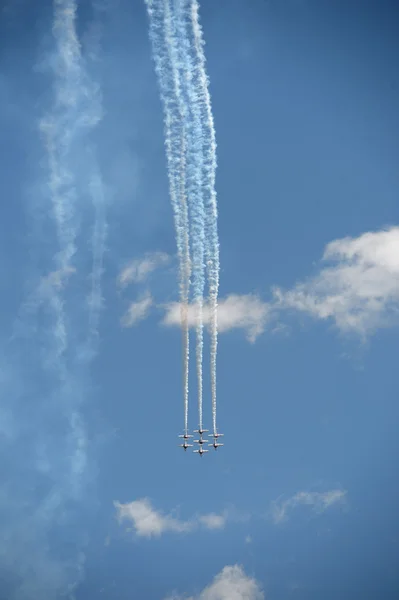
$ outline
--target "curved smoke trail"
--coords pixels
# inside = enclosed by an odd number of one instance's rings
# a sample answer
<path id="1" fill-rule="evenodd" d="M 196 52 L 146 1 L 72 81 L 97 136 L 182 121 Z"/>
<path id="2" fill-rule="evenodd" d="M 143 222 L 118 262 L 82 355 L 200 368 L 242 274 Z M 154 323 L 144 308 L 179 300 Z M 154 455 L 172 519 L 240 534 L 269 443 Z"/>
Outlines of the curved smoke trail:
<path id="1" fill-rule="evenodd" d="M 89 478 L 87 436 L 80 408 L 85 396 L 85 374 L 80 367 L 90 356 L 78 356 L 75 341 L 81 320 L 89 307 L 89 337 L 97 331 L 100 307 L 102 262 L 105 244 L 106 220 L 102 180 L 92 150 L 87 150 L 87 133 L 102 117 L 98 89 L 88 76 L 77 33 L 76 0 L 53 0 L 53 47 L 45 63 L 51 67 L 52 89 L 51 104 L 39 124 L 46 145 L 46 189 L 42 199 L 31 194 L 32 205 L 28 209 L 30 217 L 44 225 L 45 236 L 32 235 L 42 277 L 21 310 L 5 357 L 1 356 L 0 382 L 3 397 L 11 405 L 5 416 L 10 420 L 7 439 L 0 435 L 1 452 L 8 472 L 0 494 L 1 529 L 0 568 L 2 575 L 10 574 L 9 582 L 2 579 L 1 590 L 9 600 L 72 598 L 75 585 L 81 580 L 84 563 L 83 549 L 86 541 L 76 509 L 79 502 L 79 517 L 87 498 L 87 485 Z M 92 284 L 88 303 L 77 303 L 76 296 L 82 292 L 73 281 L 81 266 L 80 223 L 82 203 L 87 200 L 87 182 L 95 211 L 92 244 Z M 6 364 L 12 351 L 11 365 Z M 46 253 L 51 242 L 51 255 Z"/>
<path id="2" fill-rule="evenodd" d="M 180 178 L 185 168 L 185 134 L 183 126 L 184 119 L 179 109 L 182 105 L 179 79 L 171 68 L 171 50 L 172 46 L 170 40 L 171 33 L 167 16 L 168 4 L 150 0 L 145 0 L 150 23 L 149 32 L 153 53 L 153 58 L 160 88 L 160 93 L 164 111 L 166 156 L 167 158 L 170 195 L 174 216 L 177 248 L 179 263 L 179 292 L 181 308 L 181 324 L 183 331 L 183 377 L 184 399 L 184 427 L 187 434 L 188 422 L 188 370 L 189 366 L 188 321 L 188 298 L 191 266 L 188 251 L 188 215 L 186 201 L 186 191 Z"/>
<path id="3" fill-rule="evenodd" d="M 53 0 L 53 28 L 54 48 L 49 61 L 53 77 L 53 99 L 51 108 L 40 121 L 40 128 L 45 141 L 47 160 L 46 212 L 55 231 L 56 252 L 47 276 L 42 278 L 37 291 L 30 299 L 29 311 L 34 312 L 38 325 L 34 330 L 40 337 L 29 340 L 34 352 L 26 359 L 23 343 L 18 346 L 18 361 L 26 361 L 24 374 L 28 379 L 33 367 L 38 367 L 23 392 L 21 403 L 25 412 L 34 404 L 29 423 L 24 422 L 16 436 L 16 447 L 13 457 L 18 467 L 18 445 L 26 447 L 21 476 L 14 476 L 3 491 L 12 499 L 11 515 L 3 530 L 7 550 L 5 560 L 16 577 L 8 598 L 15 600 L 30 598 L 52 599 L 68 592 L 71 598 L 74 585 L 81 579 L 84 559 L 81 549 L 85 543 L 84 536 L 76 524 L 75 504 L 83 500 L 89 475 L 88 468 L 87 436 L 79 408 L 84 398 L 81 374 L 75 367 L 74 322 L 80 317 L 81 309 L 74 293 L 69 293 L 68 279 L 76 272 L 80 193 L 78 176 L 80 163 L 88 158 L 82 148 L 82 135 L 100 120 L 99 106 L 85 70 L 77 33 L 76 1 L 72 0 Z M 97 234 L 93 246 L 93 275 L 96 293 L 100 288 L 99 273 L 103 244 Z M 75 536 L 74 547 L 63 544 L 65 533 Z M 13 410 L 23 421 L 27 416 L 19 409 L 17 397 Z M 84 170 L 94 173 L 90 160 Z M 102 222 L 97 213 L 96 224 Z M 21 336 L 16 336 L 14 340 L 20 341 Z"/>
<path id="4" fill-rule="evenodd" d="M 49 165 L 49 190 L 59 249 L 54 259 L 55 263 L 52 278 L 48 278 L 45 293 L 54 321 L 53 329 L 54 346 L 51 353 L 51 361 L 57 371 L 61 388 L 60 397 L 64 403 L 63 410 L 69 421 L 70 433 L 71 477 L 74 481 L 71 490 L 80 485 L 85 465 L 85 452 L 86 442 L 84 429 L 78 410 L 81 395 L 70 369 L 73 362 L 68 358 L 70 342 L 69 326 L 72 322 L 68 317 L 64 289 L 67 277 L 77 270 L 73 263 L 77 249 L 76 242 L 79 229 L 78 182 L 75 176 L 76 162 L 76 148 L 81 145 L 82 135 L 98 124 L 102 116 L 101 100 L 98 88 L 90 79 L 87 74 L 76 29 L 76 0 L 54 0 L 54 13 L 53 30 L 56 46 L 54 67 L 55 81 L 54 89 L 55 99 L 52 112 L 41 120 L 41 129 L 45 136 Z M 95 340 L 97 336 L 102 297 L 101 283 L 107 226 L 105 209 L 104 188 L 93 150 L 91 147 L 81 158 L 85 160 L 85 171 L 89 177 L 89 191 L 94 209 L 94 225 L 92 239 L 92 258 L 91 289 L 88 301 L 89 315 L 89 326 L 88 339 L 83 356 L 78 356 L 78 360 L 90 360 L 95 352 Z"/>
<path id="5" fill-rule="evenodd" d="M 194 65 L 194 74 L 196 91 L 202 114 L 202 123 L 205 133 L 203 137 L 204 143 L 204 186 L 206 225 L 205 251 L 208 275 L 211 342 L 211 356 L 210 360 L 213 431 L 217 433 L 216 414 L 216 369 L 218 336 L 217 315 L 219 280 L 219 245 L 217 223 L 218 212 L 215 187 L 216 167 L 216 137 L 209 90 L 209 83 L 206 71 L 206 62 L 203 48 L 204 44 L 202 30 L 199 20 L 199 8 L 197 0 L 191 0 L 191 16 L 192 36 L 195 54 Z"/>

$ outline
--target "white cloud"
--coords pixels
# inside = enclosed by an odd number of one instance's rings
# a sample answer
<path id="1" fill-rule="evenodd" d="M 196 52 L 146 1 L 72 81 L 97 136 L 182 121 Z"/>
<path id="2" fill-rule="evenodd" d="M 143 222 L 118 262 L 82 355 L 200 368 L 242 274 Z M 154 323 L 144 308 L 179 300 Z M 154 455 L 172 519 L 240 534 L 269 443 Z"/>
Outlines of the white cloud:
<path id="1" fill-rule="evenodd" d="M 203 515 L 198 517 L 198 521 L 202 524 L 208 529 L 221 529 L 225 526 L 226 522 L 226 514 L 220 515 L 215 513 L 208 513 L 210 514 Z"/>
<path id="2" fill-rule="evenodd" d="M 316 276 L 296 285 L 293 289 L 285 292 L 278 288 L 274 290 L 275 305 L 279 310 L 288 309 L 305 312 L 319 319 L 333 319 L 340 330 L 347 332 L 352 331 L 364 336 L 378 328 L 396 324 L 399 320 L 399 226 L 385 230 L 365 233 L 356 238 L 347 237 L 333 241 L 326 246 L 322 260 L 334 263 L 325 267 Z"/>
<path id="3" fill-rule="evenodd" d="M 264 600 L 264 594 L 258 581 L 255 579 L 246 575 L 242 566 L 238 565 L 230 565 L 224 567 L 220 573 L 215 577 L 211 584 L 204 588 L 198 595 L 188 597 L 175 594 L 164 600 Z"/>
<path id="4" fill-rule="evenodd" d="M 143 283 L 151 273 L 158 268 L 165 265 L 169 262 L 170 258 L 166 253 L 158 252 L 154 252 L 152 253 L 148 253 L 141 258 L 132 260 L 129 264 L 127 264 L 121 272 L 118 278 L 118 285 L 123 288 L 132 283 Z"/>
<path id="5" fill-rule="evenodd" d="M 278 524 L 287 519 L 288 512 L 300 505 L 306 505 L 311 507 L 315 512 L 320 513 L 324 512 L 327 509 L 336 504 L 344 502 L 346 497 L 347 491 L 339 489 L 335 489 L 325 492 L 308 492 L 302 491 L 297 493 L 289 499 L 282 501 L 277 500 L 273 503 L 271 511 L 272 518 L 275 524 Z"/>
<path id="6" fill-rule="evenodd" d="M 391 326 L 399 323 L 399 226 L 384 230 L 364 233 L 358 237 L 337 239 L 326 245 L 322 260 L 323 266 L 316 275 L 296 284 L 293 288 L 286 290 L 276 287 L 272 289 L 272 298 L 270 302 L 263 301 L 258 295 L 252 294 L 243 295 L 231 294 L 219 300 L 218 313 L 218 327 L 220 333 L 235 329 L 245 330 L 248 341 L 253 342 L 273 323 L 273 332 L 282 328 L 285 314 L 289 311 L 306 313 L 315 318 L 324 320 L 331 319 L 341 331 L 355 333 L 364 337 L 381 327 Z M 150 257 L 165 256 L 158 252 L 141 261 L 134 261 L 121 275 L 121 281 L 139 280 L 152 270 L 152 265 L 158 261 Z M 168 326 L 180 326 L 180 303 L 166 304 L 162 324 Z M 197 309 L 195 305 L 189 305 L 189 326 L 195 327 Z M 203 318 L 206 325 L 210 322 L 210 307 L 205 304 Z"/>
<path id="7" fill-rule="evenodd" d="M 153 303 L 151 295 L 147 292 L 142 298 L 135 302 L 132 302 L 129 307 L 125 314 L 121 320 L 121 325 L 124 327 L 130 327 L 145 319 L 148 315 L 150 309 Z"/>
<path id="8" fill-rule="evenodd" d="M 225 516 L 213 513 L 197 516 L 189 520 L 184 521 L 170 514 L 165 514 L 153 508 L 152 504 L 148 498 L 143 498 L 132 502 L 124 504 L 117 502 L 114 503 L 117 511 L 117 517 L 120 522 L 126 520 L 131 522 L 135 530 L 137 536 L 144 537 L 158 537 L 167 532 L 183 533 L 192 531 L 200 526 L 211 530 L 224 528 L 226 520 Z"/>
<path id="9" fill-rule="evenodd" d="M 118 502 L 114 503 L 117 510 L 117 514 L 119 521 L 128 520 L 132 522 L 138 536 L 149 537 L 158 536 L 167 531 L 171 531 L 180 533 L 192 529 L 192 523 L 181 521 L 169 515 L 164 515 L 153 508 L 150 502 L 146 497 L 126 504 L 122 504 Z"/>
<path id="10" fill-rule="evenodd" d="M 232 294 L 219 301 L 218 310 L 218 328 L 220 333 L 228 331 L 232 329 L 242 329 L 246 331 L 248 340 L 253 343 L 259 335 L 263 333 L 266 326 L 270 318 L 271 306 L 261 300 L 258 296 L 250 294 L 246 295 Z M 166 313 L 162 322 L 165 326 L 180 326 L 180 303 L 173 303 L 166 306 Z M 189 310 L 189 323 L 190 327 L 195 327 L 197 310 L 195 305 L 190 305 Z M 211 313 L 208 306 L 205 305 L 203 315 L 204 323 L 209 325 Z"/>

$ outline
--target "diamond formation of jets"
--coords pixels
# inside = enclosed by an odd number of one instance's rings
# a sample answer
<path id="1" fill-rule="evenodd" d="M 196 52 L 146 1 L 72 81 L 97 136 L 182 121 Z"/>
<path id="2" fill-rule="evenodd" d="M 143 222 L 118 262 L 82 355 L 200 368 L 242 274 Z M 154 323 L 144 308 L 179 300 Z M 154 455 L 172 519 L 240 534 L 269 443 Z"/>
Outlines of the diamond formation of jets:
<path id="1" fill-rule="evenodd" d="M 197 450 L 193 450 L 194 453 L 198 453 L 200 456 L 209 451 L 203 447 L 207 442 L 209 446 L 213 446 L 216 451 L 218 447 L 225 445 L 218 442 L 218 438 L 223 437 L 225 434 L 215 432 L 211 434 L 213 438 L 213 443 L 208 443 L 208 442 L 209 440 L 203 437 L 204 433 L 209 433 L 209 430 L 200 428 L 193 432 L 199 434 L 199 438 L 192 441 L 200 446 Z M 194 437 L 186 432 L 178 437 L 185 439 L 184 442 L 180 445 L 186 452 L 187 448 L 194 446 L 193 444 L 189 444 L 187 440 Z"/>

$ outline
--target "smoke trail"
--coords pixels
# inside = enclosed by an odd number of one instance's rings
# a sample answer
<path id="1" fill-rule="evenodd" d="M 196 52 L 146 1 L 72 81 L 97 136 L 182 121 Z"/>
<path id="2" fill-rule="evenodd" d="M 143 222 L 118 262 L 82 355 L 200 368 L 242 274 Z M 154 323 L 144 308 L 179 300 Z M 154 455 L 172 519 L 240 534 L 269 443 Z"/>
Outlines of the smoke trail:
<path id="1" fill-rule="evenodd" d="M 164 26 L 165 42 L 168 54 L 172 81 L 172 91 L 177 111 L 175 116 L 176 122 L 175 142 L 177 145 L 180 135 L 180 170 L 177 185 L 180 191 L 180 198 L 182 222 L 183 264 L 181 303 L 183 346 L 183 378 L 184 400 L 184 422 L 185 434 L 188 429 L 188 398 L 189 390 L 188 386 L 189 364 L 189 339 L 188 310 L 190 279 L 192 264 L 190 259 L 189 236 L 189 219 L 187 203 L 187 192 L 186 173 L 187 163 L 186 159 L 187 145 L 186 133 L 187 127 L 187 109 L 183 97 L 182 83 L 179 68 L 177 52 L 174 36 L 171 11 L 168 0 L 164 0 Z"/>
<path id="2" fill-rule="evenodd" d="M 81 495 L 86 467 L 86 434 L 78 415 L 79 394 L 75 394 L 77 382 L 69 370 L 68 359 L 70 325 L 66 308 L 66 285 L 68 278 L 75 270 L 74 261 L 78 228 L 76 213 L 77 196 L 71 160 L 72 146 L 82 122 L 80 111 L 81 88 L 80 50 L 75 29 L 75 2 L 57 0 L 53 6 L 53 31 L 55 46 L 51 59 L 54 75 L 54 100 L 50 111 L 40 124 L 46 145 L 48 165 L 46 202 L 53 232 L 55 225 L 56 251 L 49 269 L 47 259 L 46 270 L 50 274 L 42 278 L 35 293 L 29 296 L 30 307 L 23 317 L 35 315 L 34 337 L 21 338 L 16 332 L 6 354 L 14 353 L 13 360 L 1 378 L 3 402 L 9 402 L 12 419 L 8 439 L 1 438 L 2 467 L 7 473 L 0 494 L 0 506 L 2 515 L 0 555 L 2 579 L 1 595 L 12 600 L 30 600 L 34 598 L 53 600 L 80 579 L 83 564 L 80 550 L 67 549 L 63 543 L 66 534 L 74 535 L 75 548 L 81 548 L 81 534 L 74 531 L 74 508 Z M 0 361 L 4 369 L 6 356 Z"/>
<path id="3" fill-rule="evenodd" d="M 175 14 L 175 38 L 170 40 L 173 48 L 173 62 L 172 67 L 180 78 L 186 97 L 185 102 L 186 106 L 181 111 L 186 118 L 189 143 L 188 176 L 187 188 L 190 208 L 193 267 L 193 300 L 197 311 L 196 320 L 196 363 L 198 398 L 199 430 L 203 427 L 202 407 L 203 397 L 202 383 L 203 375 L 203 300 L 205 281 L 204 249 L 205 237 L 205 219 L 202 189 L 203 163 L 203 137 L 200 107 L 198 103 L 197 92 L 193 80 L 194 65 L 191 56 L 190 42 L 187 35 L 187 20 L 190 16 L 188 0 L 182 0 L 177 7 Z"/>
<path id="4" fill-rule="evenodd" d="M 216 165 L 216 138 L 209 91 L 208 87 L 209 83 L 206 73 L 205 56 L 203 48 L 204 44 L 198 13 L 199 9 L 197 0 L 191 0 L 191 14 L 192 34 L 195 53 L 194 63 L 195 67 L 194 72 L 196 91 L 200 104 L 204 131 L 204 151 L 205 155 L 204 168 L 204 182 L 206 226 L 205 251 L 208 276 L 210 314 L 211 322 L 210 326 L 211 332 L 211 359 L 210 357 L 213 429 L 216 434 L 216 369 L 218 334 L 217 315 L 219 280 L 219 245 L 217 225 L 217 204 L 215 187 Z"/>
<path id="5" fill-rule="evenodd" d="M 104 185 L 100 174 L 96 169 L 90 183 L 90 190 L 95 214 L 95 218 L 92 237 L 92 263 L 91 286 L 89 301 L 89 306 L 90 310 L 89 317 L 89 331 L 90 335 L 96 338 L 98 335 L 98 330 L 100 314 L 103 304 L 101 280 L 102 280 L 104 255 L 107 232 L 107 226 L 104 191 Z"/>
<path id="6" fill-rule="evenodd" d="M 61 594 L 72 593 L 74 585 L 81 579 L 84 561 L 81 525 L 76 523 L 76 505 L 82 501 L 89 474 L 86 430 L 79 410 L 83 399 L 82 378 L 76 366 L 73 324 L 83 310 L 76 300 L 76 289 L 71 293 L 68 278 L 76 277 L 77 241 L 79 230 L 79 162 L 87 157 L 82 150 L 82 134 L 99 121 L 99 115 L 94 92 L 86 75 L 76 30 L 76 3 L 72 0 L 53 0 L 53 32 L 55 48 L 50 61 L 54 78 L 52 107 L 40 123 L 47 151 L 48 170 L 46 196 L 47 208 L 55 234 L 56 253 L 52 255 L 50 274 L 42 278 L 35 292 L 30 297 L 28 311 L 22 311 L 24 317 L 34 315 L 37 321 L 34 333 L 21 342 L 21 334 L 14 335 L 11 348 L 19 364 L 6 371 L 15 371 L 11 381 L 1 382 L 6 401 L 10 400 L 12 420 L 7 439 L 0 438 L 4 469 L 8 471 L 0 496 L 0 507 L 5 516 L 1 525 L 3 542 L 0 546 L 1 573 L 5 569 L 9 573 L 5 597 L 11 600 L 53 600 Z M 104 220 L 97 212 L 93 249 L 93 294 L 98 295 L 103 246 L 102 235 Z M 84 167 L 95 175 L 89 160 Z M 96 191 L 94 204 L 102 205 Z M 72 538 L 73 544 L 66 543 L 65 535 Z"/>
<path id="7" fill-rule="evenodd" d="M 87 171 L 89 175 L 88 187 L 94 214 L 94 222 L 91 239 L 92 270 L 91 275 L 91 287 L 88 300 L 89 316 L 89 330 L 86 349 L 88 359 L 92 358 L 96 352 L 98 343 L 100 314 L 103 307 L 102 284 L 102 277 L 104 269 L 104 256 L 108 231 L 105 186 L 96 157 L 94 148 L 90 147 L 87 151 Z M 107 11 L 108 5 L 104 0 L 92 0 L 92 6 L 94 13 L 94 20 L 86 36 L 87 44 L 85 48 L 88 63 L 94 71 L 96 64 L 99 59 L 102 30 L 100 23 L 102 14 Z M 103 116 L 101 92 L 98 86 L 87 77 L 85 83 L 90 100 L 87 113 L 88 118 L 87 125 L 93 127 L 99 123 Z"/>
<path id="8" fill-rule="evenodd" d="M 187 435 L 188 429 L 188 406 L 189 388 L 188 384 L 189 370 L 189 332 L 188 309 L 190 274 L 191 267 L 190 267 L 189 242 L 188 213 L 187 207 L 185 174 L 186 166 L 186 144 L 184 128 L 181 135 L 181 161 L 180 184 L 180 199 L 182 210 L 182 218 L 184 226 L 183 244 L 184 252 L 184 264 L 187 269 L 182 278 L 183 283 L 181 296 L 182 300 L 181 305 L 181 316 L 183 344 L 183 384 L 184 406 L 184 430 Z"/>
<path id="9" fill-rule="evenodd" d="M 73 149 L 81 131 L 98 121 L 97 115 L 92 113 L 92 107 L 85 105 L 90 95 L 83 67 L 79 41 L 76 32 L 76 0 L 54 0 L 54 11 L 53 34 L 56 42 L 55 67 L 55 100 L 52 113 L 41 121 L 41 129 L 45 135 L 49 164 L 49 190 L 59 249 L 54 259 L 53 279 L 47 279 L 45 294 L 54 323 L 52 349 L 47 353 L 46 361 L 58 374 L 60 389 L 61 410 L 69 421 L 71 435 L 80 448 L 85 446 L 85 434 L 81 427 L 76 428 L 76 420 L 70 406 L 75 403 L 75 393 L 70 388 L 72 384 L 67 359 L 67 351 L 69 347 L 69 322 L 65 306 L 64 287 L 67 275 L 76 270 L 72 262 L 76 253 L 76 240 L 79 228 L 77 213 L 77 203 L 78 197 L 73 169 Z M 76 470 L 71 463 L 71 477 L 75 478 Z M 71 488 L 75 488 L 79 484 L 75 479 Z M 54 285 L 54 274 L 57 280 L 58 285 Z"/>
<path id="10" fill-rule="evenodd" d="M 181 308 L 181 323 L 184 338 L 183 345 L 183 377 L 184 399 L 184 426 L 187 433 L 188 421 L 188 375 L 189 355 L 188 332 L 188 297 L 191 266 L 188 251 L 188 217 L 185 192 L 181 178 L 182 173 L 185 169 L 184 154 L 185 150 L 183 120 L 183 116 L 179 110 L 182 105 L 180 98 L 181 93 L 179 79 L 171 69 L 171 47 L 166 38 L 170 33 L 168 29 L 168 21 L 165 12 L 168 8 L 167 1 L 162 8 L 161 2 L 145 0 L 150 23 L 149 32 L 155 66 L 159 84 L 161 98 L 164 110 L 165 132 L 165 144 L 168 167 L 169 188 L 175 224 L 177 249 L 179 262 L 179 291 Z"/>

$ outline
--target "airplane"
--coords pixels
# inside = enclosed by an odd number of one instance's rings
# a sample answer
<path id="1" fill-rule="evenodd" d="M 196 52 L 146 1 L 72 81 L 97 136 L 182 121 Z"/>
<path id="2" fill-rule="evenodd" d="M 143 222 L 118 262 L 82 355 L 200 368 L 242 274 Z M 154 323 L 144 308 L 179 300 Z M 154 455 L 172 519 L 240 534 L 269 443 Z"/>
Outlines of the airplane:
<path id="1" fill-rule="evenodd" d="M 215 439 L 216 439 L 220 437 L 224 436 L 224 434 L 222 433 L 214 433 L 212 434 Z"/>
<path id="2" fill-rule="evenodd" d="M 217 450 L 217 448 L 224 445 L 223 443 L 218 443 L 216 439 L 215 439 L 213 443 L 207 445 L 212 446 L 216 449 L 214 450 Z"/>
<path id="3" fill-rule="evenodd" d="M 202 437 L 203 433 L 208 432 L 210 431 L 206 429 L 197 429 L 199 430 L 194 430 L 195 433 L 199 433 L 200 437 L 201 435 Z"/>
<path id="4" fill-rule="evenodd" d="M 185 451 L 186 451 L 188 447 L 192 447 L 194 445 L 192 444 L 188 444 L 186 440 L 182 443 L 184 444 L 180 444 L 180 447 L 183 447 Z"/>
<path id="5" fill-rule="evenodd" d="M 209 440 L 204 439 L 203 440 L 201 436 L 200 439 L 196 440 L 192 440 L 195 442 L 193 443 L 197 443 L 201 445 L 207 442 Z"/>
<path id="6" fill-rule="evenodd" d="M 204 452 L 205 453 L 209 451 L 207 449 L 203 449 L 203 448 L 201 445 L 200 448 L 197 450 L 192 451 L 195 453 L 199 453 L 200 456 L 202 456 Z"/>
<path id="7" fill-rule="evenodd" d="M 193 435 L 190 435 L 186 433 L 182 435 L 179 435 L 180 438 L 184 438 L 186 440 L 193 437 Z"/>

